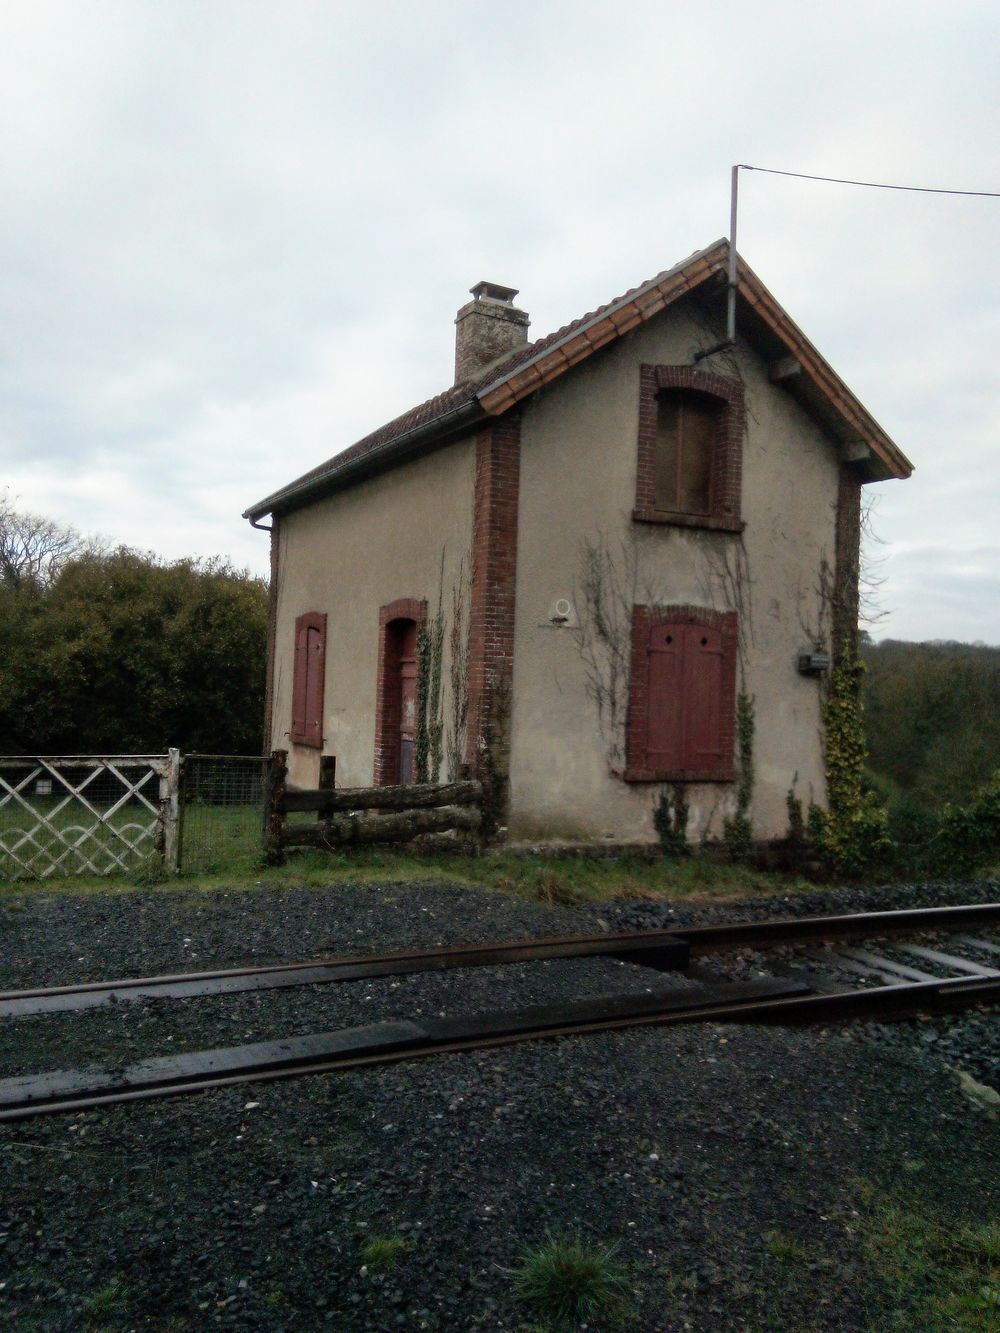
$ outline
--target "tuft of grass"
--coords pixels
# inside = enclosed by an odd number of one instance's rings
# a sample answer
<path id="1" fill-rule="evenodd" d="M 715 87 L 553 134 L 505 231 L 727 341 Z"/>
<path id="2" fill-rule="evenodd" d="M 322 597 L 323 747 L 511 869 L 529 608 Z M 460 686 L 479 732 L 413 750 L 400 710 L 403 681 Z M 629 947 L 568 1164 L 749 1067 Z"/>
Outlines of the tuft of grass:
<path id="1" fill-rule="evenodd" d="M 780 1262 L 787 1263 L 808 1263 L 811 1258 L 811 1253 L 808 1247 L 796 1238 L 776 1229 L 767 1235 L 766 1242 L 769 1253 Z"/>
<path id="2" fill-rule="evenodd" d="M 90 1295 L 83 1303 L 84 1311 L 89 1320 L 96 1322 L 120 1316 L 127 1311 L 129 1303 L 127 1288 L 118 1279 L 114 1279 L 105 1286 Z"/>
<path id="3" fill-rule="evenodd" d="M 625 1269 L 615 1261 L 615 1247 L 595 1247 L 578 1238 L 550 1238 L 544 1244 L 526 1250 L 519 1265 L 513 1272 L 515 1298 L 527 1307 L 543 1329 L 570 1330 L 599 1318 L 608 1326 L 621 1326 L 627 1314 L 629 1289 Z"/>
<path id="4" fill-rule="evenodd" d="M 386 1271 L 395 1267 L 409 1248 L 409 1242 L 400 1236 L 377 1236 L 369 1239 L 361 1249 L 362 1264 L 370 1269 Z"/>
<path id="5" fill-rule="evenodd" d="M 893 1308 L 878 1327 L 898 1330 L 926 1329 L 941 1333 L 947 1330 L 977 1330 L 1000 1333 L 1000 1222 L 952 1227 L 889 1202 L 878 1207 L 864 1225 L 864 1250 L 866 1261 L 879 1275 Z"/>

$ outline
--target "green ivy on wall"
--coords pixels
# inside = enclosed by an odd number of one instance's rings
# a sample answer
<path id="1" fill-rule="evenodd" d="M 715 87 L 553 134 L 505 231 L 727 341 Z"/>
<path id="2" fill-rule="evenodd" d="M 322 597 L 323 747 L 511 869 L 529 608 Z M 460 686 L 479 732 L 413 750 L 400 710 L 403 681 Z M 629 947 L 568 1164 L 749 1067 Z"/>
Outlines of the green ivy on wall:
<path id="1" fill-rule="evenodd" d="M 855 652 L 844 654 L 832 673 L 829 692 L 822 708 L 827 788 L 827 810 L 824 815 L 810 811 L 810 824 L 823 852 L 835 871 L 851 876 L 860 874 L 889 851 L 891 844 L 887 829 L 887 813 L 877 794 L 866 789 L 864 780 L 867 751 L 862 691 L 865 667 Z"/>

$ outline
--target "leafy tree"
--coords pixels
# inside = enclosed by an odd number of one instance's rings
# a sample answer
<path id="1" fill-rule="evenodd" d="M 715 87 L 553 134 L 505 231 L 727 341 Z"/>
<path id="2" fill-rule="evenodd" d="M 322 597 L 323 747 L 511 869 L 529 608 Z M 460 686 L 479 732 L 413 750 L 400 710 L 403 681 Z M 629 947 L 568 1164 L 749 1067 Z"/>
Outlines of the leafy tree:
<path id="1" fill-rule="evenodd" d="M 44 586 L 33 580 L 0 588 L 0 751 L 45 753 L 156 753 L 171 746 L 208 752 L 260 752 L 268 597 L 263 581 L 220 560 L 162 562 L 152 555 L 122 547 L 110 552 L 92 551 L 67 559 Z"/>
<path id="2" fill-rule="evenodd" d="M 888 791 L 895 804 L 927 811 L 938 809 L 945 803 L 968 800 L 1000 765 L 1000 648 L 947 642 L 913 643 L 890 641 L 864 647 L 870 763 L 875 779 Z"/>

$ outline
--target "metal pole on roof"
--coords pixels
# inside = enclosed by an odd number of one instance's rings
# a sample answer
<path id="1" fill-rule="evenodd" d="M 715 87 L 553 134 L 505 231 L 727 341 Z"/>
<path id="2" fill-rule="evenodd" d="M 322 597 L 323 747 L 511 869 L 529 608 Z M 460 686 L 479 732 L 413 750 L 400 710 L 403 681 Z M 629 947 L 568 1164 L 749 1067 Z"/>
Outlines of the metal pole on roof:
<path id="1" fill-rule="evenodd" d="M 726 339 L 729 344 L 734 344 L 736 337 L 737 252 L 736 248 L 738 196 L 738 174 L 741 164 L 735 164 L 731 171 L 731 200 L 728 268 L 727 319 Z"/>
<path id="2" fill-rule="evenodd" d="M 707 348 L 697 350 L 693 354 L 693 360 L 695 364 L 710 356 L 734 347 L 736 338 L 737 253 L 736 248 L 738 191 L 738 172 L 743 164 L 736 164 L 731 169 L 731 199 L 729 245 L 727 275 L 726 333 L 723 340 Z"/>

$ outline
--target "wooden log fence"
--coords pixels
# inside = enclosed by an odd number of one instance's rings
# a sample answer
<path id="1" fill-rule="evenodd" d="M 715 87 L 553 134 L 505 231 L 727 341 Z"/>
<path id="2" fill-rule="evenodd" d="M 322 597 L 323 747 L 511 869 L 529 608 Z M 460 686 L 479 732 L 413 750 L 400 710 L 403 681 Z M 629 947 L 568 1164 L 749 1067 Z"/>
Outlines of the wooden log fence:
<path id="1" fill-rule="evenodd" d="M 477 781 L 364 788 L 336 788 L 333 784 L 334 766 L 330 761 L 321 768 L 320 787 L 300 790 L 287 784 L 287 751 L 275 751 L 273 755 L 264 818 L 266 855 L 273 860 L 281 860 L 286 849 L 295 847 L 340 850 L 350 846 L 410 844 L 423 850 L 457 850 L 465 844 L 478 843 L 482 821 L 483 786 Z M 316 823 L 289 823 L 289 814 L 316 813 Z"/>

